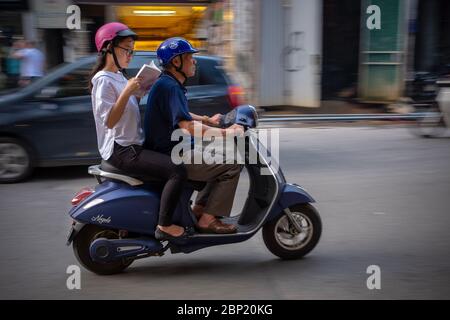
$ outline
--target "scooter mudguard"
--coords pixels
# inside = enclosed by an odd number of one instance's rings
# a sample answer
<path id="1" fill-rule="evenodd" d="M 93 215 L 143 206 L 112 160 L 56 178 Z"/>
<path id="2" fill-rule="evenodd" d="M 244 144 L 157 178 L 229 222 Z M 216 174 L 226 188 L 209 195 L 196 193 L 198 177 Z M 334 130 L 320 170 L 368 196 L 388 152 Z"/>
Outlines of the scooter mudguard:
<path id="1" fill-rule="evenodd" d="M 267 221 L 270 221 L 278 217 L 283 214 L 284 209 L 296 204 L 307 203 L 314 203 L 315 201 L 309 193 L 300 186 L 296 184 L 285 184 L 281 192 L 278 202 L 274 206 L 268 216 Z"/>
<path id="2" fill-rule="evenodd" d="M 121 229 L 153 236 L 158 222 L 160 198 L 160 191 L 157 187 L 151 186 L 141 186 L 137 187 L 131 186 L 125 183 L 113 181 L 106 181 L 96 187 L 95 192 L 85 200 L 71 210 L 69 214 L 72 218 L 78 222 L 86 224 L 93 224 L 113 229 Z M 192 189 L 186 189 L 183 193 L 178 205 L 174 213 L 173 222 L 179 225 L 188 226 L 193 226 L 193 222 L 187 209 L 182 210 L 182 204 L 186 207 L 192 193 Z"/>

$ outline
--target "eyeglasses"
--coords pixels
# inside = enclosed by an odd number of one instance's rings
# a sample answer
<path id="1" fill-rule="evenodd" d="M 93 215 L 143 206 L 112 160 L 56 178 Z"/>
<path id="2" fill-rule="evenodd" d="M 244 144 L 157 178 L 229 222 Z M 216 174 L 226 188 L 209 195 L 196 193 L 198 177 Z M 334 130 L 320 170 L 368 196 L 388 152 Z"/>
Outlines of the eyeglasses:
<path id="1" fill-rule="evenodd" d="M 119 46 L 115 46 L 121 49 L 126 51 L 126 53 L 128 56 L 132 56 L 134 54 L 134 50 L 126 48 L 121 47 Z"/>

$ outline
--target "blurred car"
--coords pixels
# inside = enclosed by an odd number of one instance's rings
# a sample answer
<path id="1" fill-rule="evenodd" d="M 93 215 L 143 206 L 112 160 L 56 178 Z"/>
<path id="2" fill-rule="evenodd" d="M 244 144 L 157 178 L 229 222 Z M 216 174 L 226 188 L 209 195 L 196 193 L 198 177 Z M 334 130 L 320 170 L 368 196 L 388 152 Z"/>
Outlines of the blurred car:
<path id="1" fill-rule="evenodd" d="M 97 145 L 96 135 L 90 95 L 87 89 L 87 78 L 96 60 L 96 56 L 89 56 L 69 64 L 62 65 L 44 77 L 22 89 L 0 95 L 0 183 L 21 181 L 28 177 L 35 167 L 41 167 L 94 164 L 100 161 Z M 189 79 L 186 85 L 188 92 L 187 96 L 191 112 L 209 116 L 219 113 L 226 113 L 239 104 L 242 91 L 240 86 L 233 85 L 223 69 L 221 58 L 196 55 L 198 69 L 195 76 Z M 147 51 L 137 51 L 134 56 L 126 72 L 133 77 L 143 64 L 152 60 L 157 64 L 156 53 Z M 147 99 L 147 95 L 140 100 L 141 115 L 143 115 Z"/>

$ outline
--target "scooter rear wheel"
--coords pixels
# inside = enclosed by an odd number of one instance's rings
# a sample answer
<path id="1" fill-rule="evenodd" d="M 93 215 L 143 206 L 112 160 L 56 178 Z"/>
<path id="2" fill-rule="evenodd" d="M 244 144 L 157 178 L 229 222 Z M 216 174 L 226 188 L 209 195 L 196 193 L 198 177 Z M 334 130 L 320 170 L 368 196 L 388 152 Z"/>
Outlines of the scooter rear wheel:
<path id="1" fill-rule="evenodd" d="M 309 253 L 317 244 L 320 238 L 322 230 L 322 223 L 318 212 L 311 204 L 297 204 L 290 207 L 289 208 L 293 216 L 301 227 L 302 231 L 299 233 L 286 214 L 284 214 L 268 223 L 264 226 L 262 231 L 263 235 L 263 239 L 267 248 L 275 255 L 283 259 L 297 259 L 302 257 Z"/>
<path id="2" fill-rule="evenodd" d="M 86 225 L 80 231 L 73 241 L 73 248 L 76 258 L 84 267 L 90 271 L 100 275 L 110 275 L 119 273 L 126 269 L 133 261 L 131 260 L 123 260 L 106 263 L 101 263 L 93 261 L 90 255 L 89 249 L 92 242 L 99 238 L 115 239 L 119 238 L 118 234 L 113 230 L 108 229 L 93 225 Z"/>

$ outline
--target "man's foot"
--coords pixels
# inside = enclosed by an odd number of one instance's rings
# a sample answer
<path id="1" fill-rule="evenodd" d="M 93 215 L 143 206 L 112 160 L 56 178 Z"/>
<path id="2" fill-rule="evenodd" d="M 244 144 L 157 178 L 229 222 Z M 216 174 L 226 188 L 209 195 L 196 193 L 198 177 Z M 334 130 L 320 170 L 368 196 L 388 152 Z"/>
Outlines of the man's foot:
<path id="1" fill-rule="evenodd" d="M 205 207 L 202 205 L 195 204 L 192 209 L 193 212 L 197 219 L 197 220 L 201 220 L 200 219 L 204 212 Z"/>
<path id="2" fill-rule="evenodd" d="M 204 213 L 201 217 L 196 226 L 199 231 L 203 233 L 207 233 L 226 234 L 235 233 L 237 230 L 236 226 L 231 224 L 227 224 L 222 222 L 214 216 L 206 213 Z"/>

